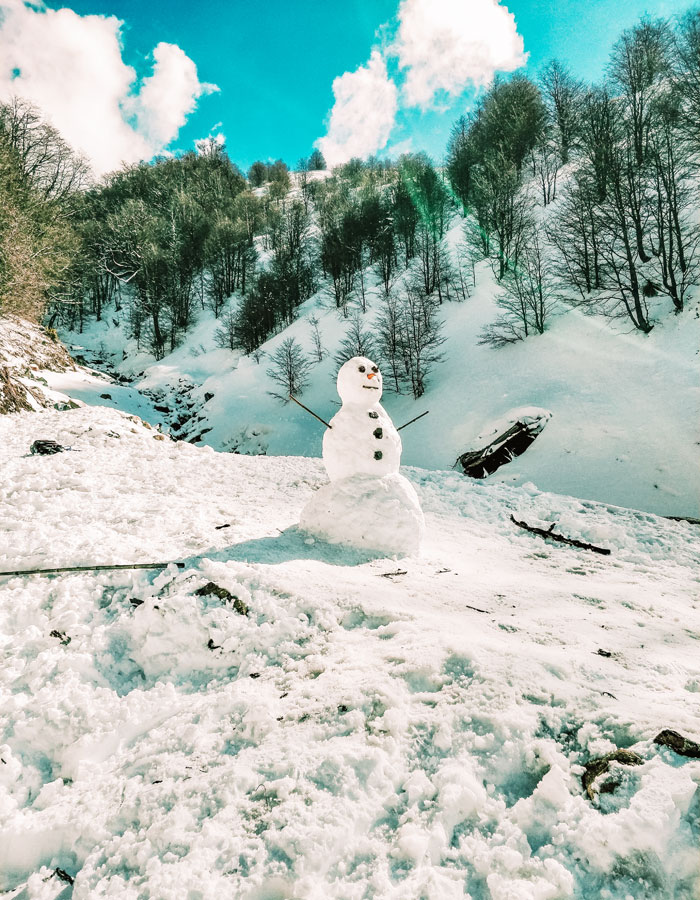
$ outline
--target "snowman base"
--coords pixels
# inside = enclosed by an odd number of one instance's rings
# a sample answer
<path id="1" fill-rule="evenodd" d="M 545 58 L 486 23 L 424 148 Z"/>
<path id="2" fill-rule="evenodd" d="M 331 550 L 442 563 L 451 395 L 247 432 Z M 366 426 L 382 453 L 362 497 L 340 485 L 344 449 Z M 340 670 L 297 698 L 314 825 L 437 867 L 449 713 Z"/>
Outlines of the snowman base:
<path id="1" fill-rule="evenodd" d="M 403 556 L 418 553 L 425 531 L 424 518 L 415 490 L 402 475 L 395 473 L 380 478 L 364 475 L 355 475 L 331 482 L 318 490 L 302 510 L 299 527 L 312 536 L 332 544 L 339 544 L 356 549 L 377 551 L 393 556 Z"/>

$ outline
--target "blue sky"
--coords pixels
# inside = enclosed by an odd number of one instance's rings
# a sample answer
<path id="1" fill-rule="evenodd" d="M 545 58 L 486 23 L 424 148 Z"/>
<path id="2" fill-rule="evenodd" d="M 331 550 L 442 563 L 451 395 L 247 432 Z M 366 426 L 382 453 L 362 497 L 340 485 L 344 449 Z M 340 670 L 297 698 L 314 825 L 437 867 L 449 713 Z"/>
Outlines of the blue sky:
<path id="1" fill-rule="evenodd" d="M 281 157 L 291 164 L 311 151 L 315 141 L 325 135 L 334 101 L 333 79 L 367 66 L 372 48 L 379 48 L 375 77 L 390 81 L 384 105 L 396 110 L 385 152 L 425 149 L 438 160 L 443 154 L 450 126 L 474 96 L 473 84 L 457 85 L 453 94 L 438 89 L 425 103 L 406 102 L 403 84 L 407 69 L 399 67 L 402 59 L 385 50 L 396 34 L 398 0 L 275 0 L 190 3 L 183 0 L 140 2 L 133 0 L 73 0 L 69 5 L 81 18 L 88 15 L 115 16 L 122 21 L 122 59 L 144 77 L 151 71 L 150 53 L 161 42 L 178 45 L 196 65 L 199 81 L 216 84 L 220 90 L 203 94 L 170 148 L 192 148 L 194 140 L 210 133 L 217 126 L 225 134 L 229 153 L 244 169 L 254 160 Z M 515 16 L 515 27 L 529 57 L 524 70 L 534 74 L 553 55 L 567 62 L 575 74 L 590 80 L 601 77 L 611 46 L 622 29 L 634 23 L 642 14 L 672 16 L 688 8 L 683 0 L 560 0 L 508 0 L 503 5 Z M 495 0 L 440 0 L 456 8 L 492 4 Z M 366 94 L 345 115 L 355 121 L 365 117 Z M 386 120 L 376 128 L 382 136 L 387 130 Z M 63 5 L 50 0 L 49 7 L 57 10 Z"/>

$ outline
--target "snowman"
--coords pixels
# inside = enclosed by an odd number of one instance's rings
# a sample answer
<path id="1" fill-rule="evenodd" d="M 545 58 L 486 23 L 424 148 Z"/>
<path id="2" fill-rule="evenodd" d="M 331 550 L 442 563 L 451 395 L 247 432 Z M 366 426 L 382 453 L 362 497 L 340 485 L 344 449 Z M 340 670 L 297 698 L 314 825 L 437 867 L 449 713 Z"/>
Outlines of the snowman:
<path id="1" fill-rule="evenodd" d="M 416 493 L 412 486 L 399 472 L 402 444 L 397 429 L 379 402 L 382 395 L 382 376 L 378 366 L 366 357 L 354 357 L 343 365 L 338 373 L 337 390 L 343 405 L 331 421 L 323 440 L 323 460 L 330 482 L 315 493 L 300 515 L 300 528 L 310 535 L 332 543 L 399 556 L 418 552 L 425 530 L 424 519 Z"/>

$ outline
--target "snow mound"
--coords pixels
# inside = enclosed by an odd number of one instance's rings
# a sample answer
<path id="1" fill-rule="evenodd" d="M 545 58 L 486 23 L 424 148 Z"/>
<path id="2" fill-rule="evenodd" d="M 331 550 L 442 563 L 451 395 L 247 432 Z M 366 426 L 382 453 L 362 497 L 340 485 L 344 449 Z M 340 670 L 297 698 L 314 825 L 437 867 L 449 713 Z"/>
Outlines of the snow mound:
<path id="1" fill-rule="evenodd" d="M 300 529 L 331 544 L 340 544 L 357 549 L 378 551 L 391 555 L 410 555 L 418 552 L 425 532 L 424 518 L 415 490 L 403 476 L 396 473 L 377 478 L 359 474 L 329 483 L 316 492 L 301 512 Z"/>

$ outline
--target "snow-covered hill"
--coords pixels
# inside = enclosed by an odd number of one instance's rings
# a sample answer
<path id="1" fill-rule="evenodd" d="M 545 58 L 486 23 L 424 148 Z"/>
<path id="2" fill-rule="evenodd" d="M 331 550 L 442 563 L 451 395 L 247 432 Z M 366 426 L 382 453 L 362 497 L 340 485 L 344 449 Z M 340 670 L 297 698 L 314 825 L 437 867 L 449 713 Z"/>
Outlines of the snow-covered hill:
<path id="1" fill-rule="evenodd" d="M 700 889 L 700 763 L 651 742 L 663 727 L 698 740 L 700 533 L 693 525 L 523 487 L 473 482 L 454 473 L 407 469 L 427 514 L 428 538 L 422 555 L 398 560 L 365 557 L 311 541 L 295 529 L 301 507 L 324 478 L 320 461 L 298 457 L 247 457 L 176 443 L 115 410 L 87 408 L 10 415 L 0 419 L 0 569 L 115 563 L 184 561 L 184 567 L 0 579 L 0 889 L 15 900 L 118 898 L 289 900 L 547 899 L 694 900 Z M 602 781 L 615 790 L 588 798 L 580 785 L 584 764 L 618 747 L 638 752 L 641 766 L 613 765 Z M 557 522 L 557 531 L 611 548 L 610 557 L 545 542 L 514 527 L 511 513 L 534 524 Z M 53 438 L 75 450 L 44 458 L 27 454 L 35 438 Z M 229 593 L 200 592 L 211 581 Z M 283 410 L 288 434 L 293 411 Z"/>
<path id="2" fill-rule="evenodd" d="M 478 344 L 481 329 L 495 318 L 498 289 L 485 262 L 477 267 L 477 288 L 467 302 L 445 304 L 440 311 L 445 323 L 444 361 L 435 367 L 426 394 L 419 401 L 385 392 L 384 404 L 398 426 L 428 408 L 431 414 L 403 432 L 404 463 L 434 469 L 450 469 L 463 451 L 488 443 L 499 424 L 524 407 L 544 408 L 554 414 L 544 432 L 524 455 L 488 479 L 518 486 L 533 481 L 539 488 L 669 515 L 700 516 L 700 355 L 700 298 L 693 301 L 682 315 L 674 316 L 658 301 L 658 324 L 650 334 L 630 333 L 625 325 L 569 311 L 559 315 L 545 334 L 500 350 Z M 269 392 L 280 390 L 266 375 L 270 355 L 284 338 L 295 337 L 307 351 L 311 351 L 310 315 L 318 317 L 327 357 L 314 368 L 311 383 L 301 399 L 327 421 L 338 409 L 334 355 L 348 325 L 319 294 L 301 307 L 299 319 L 265 345 L 261 362 L 215 347 L 216 321 L 205 312 L 182 346 L 158 363 L 125 337 L 123 322 L 112 317 L 89 325 L 86 333 L 65 335 L 68 344 L 101 354 L 117 372 L 138 376 L 134 386 L 150 391 L 178 427 L 173 434 L 223 450 L 280 455 L 320 456 L 322 425 L 292 404 L 283 407 Z M 376 296 L 363 321 L 369 331 L 380 302 Z M 453 245 L 462 238 L 458 223 L 449 236 Z"/>

